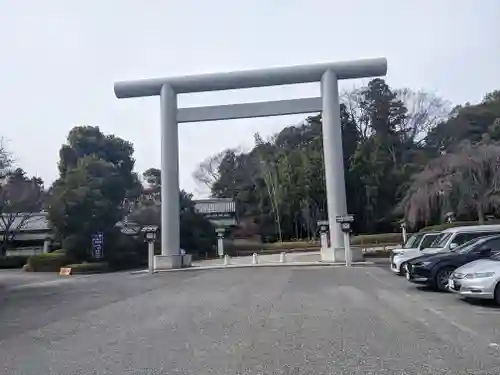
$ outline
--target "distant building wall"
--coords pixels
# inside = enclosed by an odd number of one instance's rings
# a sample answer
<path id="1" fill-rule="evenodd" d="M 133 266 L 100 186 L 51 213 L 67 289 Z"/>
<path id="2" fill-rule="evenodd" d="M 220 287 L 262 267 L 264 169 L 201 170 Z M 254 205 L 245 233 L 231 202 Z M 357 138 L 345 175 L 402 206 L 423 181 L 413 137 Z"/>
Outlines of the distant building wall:
<path id="1" fill-rule="evenodd" d="M 6 255 L 9 256 L 29 256 L 43 253 L 43 246 L 38 246 L 40 247 L 24 247 L 16 249 L 11 249 L 7 250 Z"/>

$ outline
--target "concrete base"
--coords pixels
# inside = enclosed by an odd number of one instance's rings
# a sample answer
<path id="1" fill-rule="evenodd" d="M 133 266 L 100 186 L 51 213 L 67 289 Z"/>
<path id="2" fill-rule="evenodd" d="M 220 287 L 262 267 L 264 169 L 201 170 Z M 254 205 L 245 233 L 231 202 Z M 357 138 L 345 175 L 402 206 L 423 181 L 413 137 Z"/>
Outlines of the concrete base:
<path id="1" fill-rule="evenodd" d="M 345 248 L 322 248 L 320 252 L 321 257 L 321 261 L 328 262 L 345 262 Z M 359 262 L 363 261 L 363 257 L 362 248 L 358 247 L 351 247 L 352 261 L 355 262 Z"/>
<path id="2" fill-rule="evenodd" d="M 192 265 L 192 254 L 185 254 L 183 255 L 182 256 L 182 267 L 184 268 L 191 267 Z"/>
<path id="3" fill-rule="evenodd" d="M 157 270 L 174 269 L 178 268 L 182 268 L 182 255 L 156 255 L 154 258 L 154 269 Z"/>
<path id="4" fill-rule="evenodd" d="M 154 267 L 155 271 L 158 270 L 172 269 L 192 267 L 192 254 L 186 254 L 184 255 L 156 255 L 154 258 Z"/>

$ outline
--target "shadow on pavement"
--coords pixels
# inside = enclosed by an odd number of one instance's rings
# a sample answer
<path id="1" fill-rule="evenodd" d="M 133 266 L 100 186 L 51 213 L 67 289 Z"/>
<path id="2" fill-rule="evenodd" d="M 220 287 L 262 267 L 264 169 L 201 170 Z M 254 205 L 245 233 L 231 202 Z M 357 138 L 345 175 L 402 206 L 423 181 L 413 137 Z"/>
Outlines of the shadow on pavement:
<path id="1" fill-rule="evenodd" d="M 491 309 L 495 309 L 499 311 L 500 314 L 500 306 L 493 300 L 480 299 L 466 298 L 460 298 L 462 301 L 472 306 L 478 306 Z"/>

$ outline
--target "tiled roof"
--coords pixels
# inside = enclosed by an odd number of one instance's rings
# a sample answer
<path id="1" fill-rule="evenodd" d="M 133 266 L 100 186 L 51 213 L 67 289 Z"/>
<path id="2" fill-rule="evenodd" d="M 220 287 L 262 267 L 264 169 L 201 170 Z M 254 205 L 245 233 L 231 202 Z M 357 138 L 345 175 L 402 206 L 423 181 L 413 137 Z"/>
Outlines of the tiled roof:
<path id="1" fill-rule="evenodd" d="M 17 229 L 26 215 L 32 215 L 28 218 L 27 218 L 20 229 L 20 231 L 46 231 L 50 230 L 50 225 L 48 219 L 48 212 L 40 212 L 38 213 L 29 214 L 27 213 L 20 213 L 15 217 L 13 222 L 11 225 L 11 229 Z M 3 232 L 5 230 L 3 221 L 0 219 L 0 232 Z M 8 213 L 3 215 L 9 215 Z"/>

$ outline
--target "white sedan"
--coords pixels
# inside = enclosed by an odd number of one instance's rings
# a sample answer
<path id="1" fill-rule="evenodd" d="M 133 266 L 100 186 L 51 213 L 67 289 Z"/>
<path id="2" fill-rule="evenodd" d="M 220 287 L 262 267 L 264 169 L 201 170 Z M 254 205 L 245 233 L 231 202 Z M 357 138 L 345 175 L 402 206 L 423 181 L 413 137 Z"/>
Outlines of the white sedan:
<path id="1" fill-rule="evenodd" d="M 500 255 L 496 255 L 490 258 L 478 260 L 468 263 L 463 266 L 458 268 L 451 274 L 448 285 L 449 290 L 463 297 L 482 299 L 493 299 L 500 305 Z"/>
<path id="2" fill-rule="evenodd" d="M 412 235 L 405 244 L 403 248 L 395 249 L 392 252 L 390 260 L 390 267 L 392 271 L 400 275 L 404 274 L 405 271 L 404 266 L 410 260 L 423 254 L 437 252 L 441 250 L 440 248 L 429 248 L 434 240 L 439 236 L 439 233 L 419 233 Z"/>

